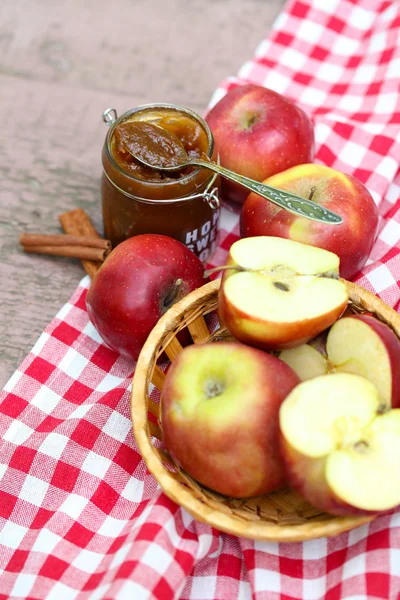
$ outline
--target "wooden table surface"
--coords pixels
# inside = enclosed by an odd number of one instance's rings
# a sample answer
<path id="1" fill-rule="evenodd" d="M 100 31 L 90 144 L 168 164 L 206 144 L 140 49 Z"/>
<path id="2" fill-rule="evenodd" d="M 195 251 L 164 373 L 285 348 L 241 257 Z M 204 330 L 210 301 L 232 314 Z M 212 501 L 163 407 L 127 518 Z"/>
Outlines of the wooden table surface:
<path id="1" fill-rule="evenodd" d="M 265 37 L 283 4 L 283 0 L 113 0 L 3 0 L 0 4 L 0 233 L 1 273 L 0 300 L 0 388 L 5 384 L 45 327 L 71 295 L 84 273 L 78 260 L 24 254 L 19 247 L 18 238 L 21 231 L 60 233 L 58 215 L 75 207 L 84 208 L 102 234 L 99 180 L 101 172 L 100 153 L 106 130 L 101 118 L 104 109 L 112 105 L 120 113 L 142 103 L 162 101 L 183 104 L 203 114 L 214 89 L 222 79 L 237 72 L 238 68 L 252 55 L 259 41 Z"/>

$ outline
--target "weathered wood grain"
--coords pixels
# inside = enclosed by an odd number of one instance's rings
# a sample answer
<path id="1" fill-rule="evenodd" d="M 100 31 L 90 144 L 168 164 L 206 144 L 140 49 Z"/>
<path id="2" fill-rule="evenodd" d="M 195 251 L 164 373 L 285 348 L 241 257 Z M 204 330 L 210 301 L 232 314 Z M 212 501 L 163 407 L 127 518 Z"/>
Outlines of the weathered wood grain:
<path id="1" fill-rule="evenodd" d="M 1 117 L 0 156 L 0 387 L 5 383 L 48 323 L 71 294 L 84 273 L 78 260 L 25 255 L 19 247 L 18 238 L 21 231 L 60 232 L 58 214 L 79 206 L 86 210 L 98 230 L 102 231 L 99 184 L 101 170 L 100 153 L 106 129 L 100 115 L 107 106 L 114 106 L 120 113 L 140 103 L 158 101 L 178 102 L 203 113 L 213 90 L 220 80 L 233 73 L 251 56 L 258 42 L 264 37 L 284 0 L 116 0 L 112 2 L 101 0 L 3 0 L 0 4 L 0 111 Z"/>

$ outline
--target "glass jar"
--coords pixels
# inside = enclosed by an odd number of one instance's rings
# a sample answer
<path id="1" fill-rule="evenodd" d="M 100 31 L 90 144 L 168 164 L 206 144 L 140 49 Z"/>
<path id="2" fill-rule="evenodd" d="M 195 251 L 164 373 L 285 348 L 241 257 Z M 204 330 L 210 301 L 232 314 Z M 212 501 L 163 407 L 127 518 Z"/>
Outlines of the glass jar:
<path id="1" fill-rule="evenodd" d="M 216 246 L 220 208 L 218 196 L 219 188 L 219 178 L 209 170 L 195 167 L 171 177 L 167 174 L 159 172 L 146 174 L 139 171 L 139 177 L 131 164 L 125 164 L 118 157 L 115 129 L 119 124 L 134 120 L 146 121 L 161 125 L 177 135 L 186 132 L 189 140 L 202 146 L 198 150 L 203 152 L 211 159 L 215 160 L 213 136 L 206 122 L 194 112 L 184 107 L 170 104 L 150 104 L 136 107 L 118 118 L 115 109 L 107 109 L 103 114 L 103 119 L 110 127 L 105 140 L 102 153 L 103 171 L 101 189 L 104 230 L 104 236 L 112 242 L 113 247 L 128 238 L 138 234 L 147 233 L 165 234 L 179 240 L 189 247 L 205 263 Z"/>

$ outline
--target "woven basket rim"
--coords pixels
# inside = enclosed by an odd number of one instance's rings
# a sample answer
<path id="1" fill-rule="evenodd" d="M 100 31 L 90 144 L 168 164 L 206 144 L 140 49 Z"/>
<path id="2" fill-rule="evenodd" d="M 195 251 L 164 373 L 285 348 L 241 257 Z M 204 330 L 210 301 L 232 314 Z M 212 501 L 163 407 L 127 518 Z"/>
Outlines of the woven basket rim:
<path id="1" fill-rule="evenodd" d="M 263 520 L 253 521 L 246 521 L 236 515 L 231 515 L 211 507 L 194 496 L 193 491 L 179 483 L 166 468 L 151 443 L 148 420 L 148 407 L 147 402 L 148 386 L 152 373 L 148 370 L 153 361 L 154 350 L 171 330 L 179 325 L 185 312 L 202 299 L 212 298 L 218 291 L 221 279 L 217 279 L 208 283 L 192 292 L 170 308 L 156 324 L 143 347 L 138 360 L 132 384 L 131 403 L 131 413 L 134 435 L 142 456 L 149 470 L 167 496 L 185 509 L 198 520 L 208 524 L 223 532 L 247 538 L 268 541 L 301 541 L 323 537 L 333 536 L 371 521 L 375 516 L 361 516 L 338 517 L 326 515 L 327 521 L 308 521 L 304 523 L 283 525 Z M 350 300 L 360 307 L 375 314 L 378 318 L 389 325 L 400 338 L 400 315 L 369 291 L 353 283 L 343 280 L 348 288 Z"/>

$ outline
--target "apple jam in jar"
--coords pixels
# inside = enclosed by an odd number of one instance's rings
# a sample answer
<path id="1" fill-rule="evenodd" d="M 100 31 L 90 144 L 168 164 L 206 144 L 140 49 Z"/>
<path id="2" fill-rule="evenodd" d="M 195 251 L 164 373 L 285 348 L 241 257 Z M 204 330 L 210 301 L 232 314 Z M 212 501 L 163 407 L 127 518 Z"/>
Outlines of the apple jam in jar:
<path id="1" fill-rule="evenodd" d="M 103 114 L 103 119 L 110 127 L 105 140 L 102 153 L 103 174 L 101 187 L 104 235 L 115 246 L 126 239 L 135 235 L 145 233 L 164 234 L 183 242 L 205 263 L 216 245 L 219 215 L 219 181 L 217 175 L 206 169 L 195 167 L 187 167 L 175 172 L 165 172 L 144 166 L 129 153 L 123 143 L 129 133 L 128 123 L 132 121 L 143 121 L 157 125 L 177 136 L 190 157 L 206 156 L 215 161 L 213 136 L 206 122 L 194 112 L 184 107 L 167 104 L 153 104 L 136 107 L 118 118 L 114 109 L 107 109 Z"/>

